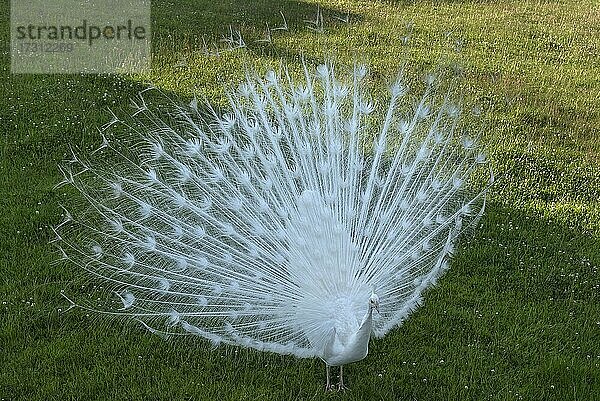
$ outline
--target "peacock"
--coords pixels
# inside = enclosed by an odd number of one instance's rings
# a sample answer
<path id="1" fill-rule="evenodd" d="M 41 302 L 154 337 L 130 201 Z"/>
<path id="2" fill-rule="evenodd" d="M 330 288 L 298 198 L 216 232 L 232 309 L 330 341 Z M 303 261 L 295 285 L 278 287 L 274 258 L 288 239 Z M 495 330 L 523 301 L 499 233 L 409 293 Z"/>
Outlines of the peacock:
<path id="1" fill-rule="evenodd" d="M 405 73 L 400 72 L 384 95 L 374 90 L 369 69 L 363 64 L 337 68 L 331 61 L 311 68 L 306 61 L 296 71 L 284 66 L 261 74 L 249 70 L 241 84 L 226 89 L 227 105 L 220 108 L 195 98 L 186 106 L 169 100 L 156 109 L 146 103 L 144 93 L 133 104 L 136 110 L 123 119 L 117 117 L 101 128 L 102 144 L 91 153 L 73 151 L 73 157 L 60 165 L 64 178 L 60 185 L 70 185 L 86 207 L 65 208 L 63 222 L 55 229 L 62 257 L 85 272 L 89 284 L 104 288 L 114 297 L 113 306 L 100 307 L 65 296 L 73 306 L 136 319 L 154 334 L 197 334 L 215 345 L 228 344 L 303 358 L 319 357 L 326 363 L 326 390 L 344 389 L 343 366 L 366 357 L 371 336 L 381 337 L 400 324 L 422 302 L 422 293 L 446 271 L 458 236 L 484 213 L 487 184 L 476 191 L 471 183 L 488 162 L 477 140 L 464 123 L 466 111 L 442 85 L 440 75 L 427 74 L 421 95 L 413 96 Z M 330 367 L 339 367 L 339 385 L 332 384 Z"/>

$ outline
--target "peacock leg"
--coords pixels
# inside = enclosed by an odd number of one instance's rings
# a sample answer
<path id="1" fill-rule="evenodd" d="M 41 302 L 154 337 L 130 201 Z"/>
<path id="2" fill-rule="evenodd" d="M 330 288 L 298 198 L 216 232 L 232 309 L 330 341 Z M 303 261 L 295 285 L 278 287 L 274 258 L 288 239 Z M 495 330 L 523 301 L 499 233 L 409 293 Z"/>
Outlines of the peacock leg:
<path id="1" fill-rule="evenodd" d="M 326 366 L 326 386 L 325 390 L 327 391 L 331 391 L 334 389 L 332 385 L 331 386 L 330 375 L 330 367 L 327 363 Z"/>
<path id="2" fill-rule="evenodd" d="M 345 387 L 343 379 L 343 365 L 340 366 L 340 371 L 339 378 L 340 380 L 338 384 L 338 391 L 343 391 L 347 390 L 347 387 Z"/>

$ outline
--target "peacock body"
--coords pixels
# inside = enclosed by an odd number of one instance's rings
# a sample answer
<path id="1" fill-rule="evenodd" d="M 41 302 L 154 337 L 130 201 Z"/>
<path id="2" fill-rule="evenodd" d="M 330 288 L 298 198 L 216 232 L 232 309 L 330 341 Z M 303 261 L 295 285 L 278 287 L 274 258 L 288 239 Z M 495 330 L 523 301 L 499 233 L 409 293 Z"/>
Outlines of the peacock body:
<path id="1" fill-rule="evenodd" d="M 371 101 L 366 85 L 367 68 L 356 64 L 345 79 L 334 71 L 333 64 L 323 64 L 313 72 L 304 64 L 304 79 L 294 80 L 285 68 L 280 75 L 271 70 L 263 77 L 248 72 L 245 82 L 229 92 L 227 113 L 217 113 L 212 107 L 200 108 L 195 100 L 187 107 L 172 106 L 166 118 L 139 101 L 129 123 L 116 118 L 102 129 L 103 145 L 88 157 L 76 155 L 62 166 L 65 183 L 75 187 L 89 206 L 68 212 L 57 232 L 63 256 L 87 272 L 92 282 L 108 288 L 119 298 L 120 306 L 103 312 L 133 317 L 154 332 L 196 334 L 216 344 L 226 343 L 300 357 L 321 357 L 328 366 L 340 366 L 365 358 L 371 333 L 380 338 L 403 321 L 420 302 L 422 294 L 448 267 L 448 257 L 460 232 L 483 213 L 485 191 L 472 194 L 465 184 L 485 159 L 471 139 L 460 134 L 461 108 L 439 94 L 434 78 L 428 81 L 422 97 L 413 103 L 407 101 L 408 89 L 401 75 L 392 83 L 386 103 Z M 129 136 L 116 141 L 109 135 L 119 125 Z"/>

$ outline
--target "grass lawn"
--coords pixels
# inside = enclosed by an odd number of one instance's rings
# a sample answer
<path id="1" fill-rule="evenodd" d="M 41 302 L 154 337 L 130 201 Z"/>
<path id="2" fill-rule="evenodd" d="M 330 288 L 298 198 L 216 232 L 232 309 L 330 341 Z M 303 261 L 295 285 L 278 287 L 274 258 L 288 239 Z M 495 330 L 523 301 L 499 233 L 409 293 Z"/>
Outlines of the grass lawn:
<path id="1" fill-rule="evenodd" d="M 153 53 L 152 71 L 138 75 L 10 75 L 8 3 L 0 2 L 0 201 L 0 400 L 224 400 L 351 399 L 386 400 L 600 400 L 600 55 L 600 9 L 596 0 L 380 1 L 337 0 L 325 1 L 264 0 L 258 1 L 155 0 L 152 5 Z M 59 294 L 77 274 L 72 267 L 58 263 L 51 228 L 62 220 L 60 206 L 73 193 L 53 187 L 62 178 L 56 165 L 68 155 L 69 144 L 92 150 L 100 143 L 96 128 L 111 119 L 108 109 L 127 110 L 129 99 L 151 84 L 172 96 L 187 100 L 195 92 L 222 103 L 223 85 L 240 81 L 246 65 L 297 65 L 300 55 L 313 64 L 327 56 L 350 66 L 356 58 L 369 62 L 374 80 L 389 76 L 406 59 L 415 71 L 458 58 L 463 66 L 466 95 L 487 111 L 485 127 L 497 183 L 491 190 L 487 212 L 475 234 L 461 242 L 448 274 L 425 297 L 425 304 L 402 325 L 382 339 L 371 341 L 369 357 L 345 368 L 350 392 L 324 394 L 325 369 L 321 360 L 305 360 L 229 347 L 210 348 L 202 339 L 189 337 L 166 341 L 145 331 L 139 324 L 101 321 L 80 311 L 62 312 L 69 305 Z M 219 39 L 229 33 L 229 25 L 241 32 L 249 47 L 228 51 Z M 280 11 L 284 14 L 290 30 L 272 32 L 272 43 L 255 41 L 265 38 L 266 25 L 277 27 L 283 23 Z M 307 29 L 304 20 L 314 19 L 319 9 L 323 16 L 323 32 Z M 205 53 L 203 37 L 207 43 L 220 43 L 219 55 Z"/>

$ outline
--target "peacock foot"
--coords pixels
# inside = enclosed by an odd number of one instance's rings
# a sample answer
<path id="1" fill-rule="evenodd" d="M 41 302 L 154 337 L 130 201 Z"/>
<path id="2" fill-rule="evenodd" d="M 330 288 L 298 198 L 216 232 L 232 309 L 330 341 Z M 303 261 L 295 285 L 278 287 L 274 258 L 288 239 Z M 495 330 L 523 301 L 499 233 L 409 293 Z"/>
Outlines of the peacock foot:
<path id="1" fill-rule="evenodd" d="M 340 391 L 342 392 L 346 392 L 344 391 L 348 390 L 350 389 L 341 382 L 336 386 L 338 392 Z"/>
<path id="2" fill-rule="evenodd" d="M 338 386 L 336 386 L 332 384 L 327 384 L 325 387 L 325 391 L 328 392 L 332 392 L 337 390 Z"/>

